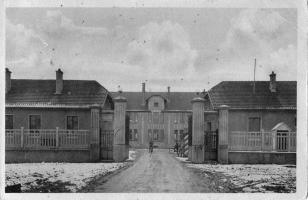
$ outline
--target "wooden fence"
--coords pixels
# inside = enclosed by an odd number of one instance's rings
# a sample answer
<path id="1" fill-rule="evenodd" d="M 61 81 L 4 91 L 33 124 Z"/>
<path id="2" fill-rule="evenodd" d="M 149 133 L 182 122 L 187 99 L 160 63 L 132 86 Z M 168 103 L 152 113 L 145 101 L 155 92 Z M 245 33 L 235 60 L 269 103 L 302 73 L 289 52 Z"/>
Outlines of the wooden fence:
<path id="1" fill-rule="evenodd" d="M 229 133 L 229 150 L 240 151 L 267 151 L 288 152 L 296 152 L 296 132 L 281 131 L 273 132 L 248 132 L 234 131 Z"/>
<path id="2" fill-rule="evenodd" d="M 57 129 L 46 129 L 34 130 L 26 129 L 20 128 L 22 129 L 7 129 L 5 137 L 6 149 L 42 149 L 46 150 L 51 149 L 49 150 L 60 149 L 85 149 L 89 148 L 89 141 L 90 132 L 87 130 L 64 130 L 56 128 Z"/>

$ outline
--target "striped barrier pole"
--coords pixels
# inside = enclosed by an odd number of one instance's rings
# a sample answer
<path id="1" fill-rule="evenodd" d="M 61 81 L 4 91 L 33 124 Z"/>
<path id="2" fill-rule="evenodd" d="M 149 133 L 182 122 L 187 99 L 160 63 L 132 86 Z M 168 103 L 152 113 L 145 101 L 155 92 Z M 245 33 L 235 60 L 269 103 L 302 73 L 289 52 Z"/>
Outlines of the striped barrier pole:
<path id="1" fill-rule="evenodd" d="M 187 133 L 184 137 L 184 156 L 187 157 L 188 157 L 188 135 Z"/>

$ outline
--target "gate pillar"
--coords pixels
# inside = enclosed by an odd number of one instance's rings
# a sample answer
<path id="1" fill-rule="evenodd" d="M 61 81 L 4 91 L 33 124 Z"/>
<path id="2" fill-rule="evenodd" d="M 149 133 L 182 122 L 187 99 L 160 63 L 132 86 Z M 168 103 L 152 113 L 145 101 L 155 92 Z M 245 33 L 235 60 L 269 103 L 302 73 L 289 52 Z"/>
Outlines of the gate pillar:
<path id="1" fill-rule="evenodd" d="M 204 161 L 204 143 L 203 145 L 204 139 L 204 119 L 205 101 L 204 99 L 200 97 L 196 97 L 191 101 L 192 103 L 192 138 L 191 157 L 191 161 L 194 163 L 203 163 Z"/>
<path id="2" fill-rule="evenodd" d="M 120 162 L 126 160 L 128 157 L 129 148 L 125 141 L 125 136 L 126 136 L 125 132 L 126 126 L 125 127 L 126 121 L 126 110 L 127 102 L 126 98 L 119 96 L 114 99 L 114 132 L 113 153 L 113 158 L 115 162 Z"/>
<path id="3" fill-rule="evenodd" d="M 218 108 L 219 110 L 219 118 L 218 145 L 218 152 L 217 159 L 219 163 L 226 164 L 228 163 L 228 133 L 229 129 L 228 125 L 229 115 L 229 108 L 231 107 L 224 105 L 223 105 Z"/>
<path id="4" fill-rule="evenodd" d="M 100 116 L 100 106 L 98 105 L 93 105 L 91 108 L 91 123 L 90 148 L 90 159 L 92 162 L 99 161 L 100 157 L 100 147 L 99 142 L 100 144 L 100 139 L 99 134 L 100 134 L 99 130 L 100 126 L 99 124 Z"/>

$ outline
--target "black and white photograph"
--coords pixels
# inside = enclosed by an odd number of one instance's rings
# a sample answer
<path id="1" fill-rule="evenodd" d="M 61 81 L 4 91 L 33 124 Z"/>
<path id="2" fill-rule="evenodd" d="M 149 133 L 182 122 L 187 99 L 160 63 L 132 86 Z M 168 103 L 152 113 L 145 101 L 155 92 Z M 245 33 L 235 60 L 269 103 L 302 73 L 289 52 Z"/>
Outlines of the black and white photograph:
<path id="1" fill-rule="evenodd" d="M 116 199 L 199 199 L 212 198 L 235 199 L 234 193 L 249 195 L 258 194 L 281 199 L 304 199 L 307 194 L 307 105 L 307 34 L 304 16 L 306 1 L 254 1 L 244 0 L 239 3 L 215 0 L 199 1 L 159 1 L 105 2 L 76 0 L 43 2 L 19 0 L 15 2 L 5 1 L 3 12 L 3 77 L 2 132 L 2 186 L 5 199 L 42 199 L 27 193 L 38 193 L 48 199 L 53 199 L 52 193 L 63 194 L 63 198 Z M 254 196 L 256 200 L 267 196 Z"/>

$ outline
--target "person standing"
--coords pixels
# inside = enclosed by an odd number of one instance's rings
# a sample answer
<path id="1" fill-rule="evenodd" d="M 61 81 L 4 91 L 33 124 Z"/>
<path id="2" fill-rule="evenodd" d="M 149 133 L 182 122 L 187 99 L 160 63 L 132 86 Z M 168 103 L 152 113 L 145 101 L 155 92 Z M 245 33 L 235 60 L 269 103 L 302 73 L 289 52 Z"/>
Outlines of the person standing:
<path id="1" fill-rule="evenodd" d="M 152 153 L 153 151 L 153 142 L 154 141 L 150 140 L 149 145 L 149 153 Z"/>

